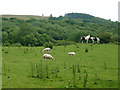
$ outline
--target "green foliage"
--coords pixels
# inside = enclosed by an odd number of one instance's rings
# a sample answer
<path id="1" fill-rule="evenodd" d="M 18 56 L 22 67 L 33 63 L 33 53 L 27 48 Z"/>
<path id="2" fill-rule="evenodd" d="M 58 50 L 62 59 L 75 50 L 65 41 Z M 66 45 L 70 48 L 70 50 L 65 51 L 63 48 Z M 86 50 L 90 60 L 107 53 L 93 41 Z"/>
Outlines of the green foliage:
<path id="1" fill-rule="evenodd" d="M 14 43 L 13 46 L 19 47 L 23 46 L 19 43 Z"/>
<path id="2" fill-rule="evenodd" d="M 68 13 L 64 15 L 66 16 L 64 17 L 67 17 L 71 19 L 93 19 L 94 17 L 90 15 L 81 13 Z"/>
<path id="3" fill-rule="evenodd" d="M 25 21 L 28 23 L 30 23 L 36 21 L 36 19 L 32 18 L 28 20 Z"/>
<path id="4" fill-rule="evenodd" d="M 47 42 L 43 45 L 46 49 L 48 47 L 52 49 L 53 47 L 53 43 L 51 42 Z"/>
<path id="5" fill-rule="evenodd" d="M 37 17 L 37 18 L 33 16 L 11 16 L 13 17 L 7 16 L 3 16 L 2 19 L 2 42 L 5 43 L 7 42 L 11 44 L 18 43 L 19 43 L 24 46 L 31 44 L 31 46 L 43 46 L 45 43 L 50 41 L 51 42 L 54 44 L 59 45 L 65 45 L 72 44 L 71 42 L 75 41 L 76 42 L 80 42 L 80 37 L 86 35 L 90 34 L 94 36 L 98 36 L 100 39 L 100 43 L 114 43 L 118 42 L 118 22 L 111 22 L 113 21 L 103 19 L 86 14 L 78 13 L 68 13 L 63 16 L 55 17 L 53 17 L 51 13 L 50 17 Z M 104 34 L 100 34 L 103 33 L 104 31 Z"/>
<path id="6" fill-rule="evenodd" d="M 8 39 L 8 33 L 4 31 L 2 33 L 2 42 L 5 43 Z"/>
<path id="7" fill-rule="evenodd" d="M 3 45 L 6 46 L 10 46 L 10 43 L 6 41 Z"/>
<path id="8" fill-rule="evenodd" d="M 34 34 L 33 33 L 31 33 L 29 34 L 22 37 L 21 38 L 22 43 L 21 41 L 21 43 L 26 46 L 28 46 L 28 44 L 31 44 L 32 46 L 37 45 L 37 40 Z"/>
<path id="9" fill-rule="evenodd" d="M 111 35 L 108 33 L 104 33 L 106 34 L 102 33 L 99 37 L 100 38 L 100 42 L 103 43 L 108 43 L 112 41 Z"/>
<path id="10" fill-rule="evenodd" d="M 2 20 L 8 20 L 8 18 L 4 17 L 2 17 Z"/>
<path id="11" fill-rule="evenodd" d="M 87 32 L 83 31 L 74 31 L 74 32 L 69 35 L 71 36 L 68 36 L 68 40 L 78 42 L 80 42 L 80 38 L 83 36 L 88 35 Z"/>

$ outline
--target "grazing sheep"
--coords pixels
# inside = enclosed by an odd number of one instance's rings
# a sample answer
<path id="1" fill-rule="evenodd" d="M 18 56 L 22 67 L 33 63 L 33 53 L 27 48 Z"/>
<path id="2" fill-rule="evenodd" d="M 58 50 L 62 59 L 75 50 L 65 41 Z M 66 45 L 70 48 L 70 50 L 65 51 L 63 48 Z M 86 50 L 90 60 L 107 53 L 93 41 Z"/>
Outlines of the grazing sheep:
<path id="1" fill-rule="evenodd" d="M 69 52 L 68 55 L 76 55 L 76 53 L 74 52 Z"/>
<path id="2" fill-rule="evenodd" d="M 50 48 L 46 48 L 41 52 L 50 51 Z"/>
<path id="3" fill-rule="evenodd" d="M 44 54 L 43 57 L 45 59 L 50 59 L 48 60 L 52 59 L 54 62 L 54 58 L 49 54 Z"/>

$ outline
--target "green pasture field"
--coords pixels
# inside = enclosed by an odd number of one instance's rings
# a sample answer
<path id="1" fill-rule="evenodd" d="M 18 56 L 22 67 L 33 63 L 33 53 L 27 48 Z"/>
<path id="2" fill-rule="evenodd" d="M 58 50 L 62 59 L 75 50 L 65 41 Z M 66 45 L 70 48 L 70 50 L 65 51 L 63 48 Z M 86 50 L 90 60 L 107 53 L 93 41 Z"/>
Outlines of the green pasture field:
<path id="1" fill-rule="evenodd" d="M 78 44 L 76 45 L 59 46 L 55 47 L 55 45 L 51 51 L 52 52 L 44 52 L 46 53 L 50 53 L 55 59 L 55 61 L 44 60 L 42 51 L 45 47 L 2 47 L 2 88 L 118 88 L 118 47 L 117 45 L 103 44 L 97 44 L 93 45 L 89 44 Z M 70 56 L 67 53 L 71 51 L 77 52 L 76 53 L 76 55 Z M 88 50 L 88 52 L 84 51 Z"/>

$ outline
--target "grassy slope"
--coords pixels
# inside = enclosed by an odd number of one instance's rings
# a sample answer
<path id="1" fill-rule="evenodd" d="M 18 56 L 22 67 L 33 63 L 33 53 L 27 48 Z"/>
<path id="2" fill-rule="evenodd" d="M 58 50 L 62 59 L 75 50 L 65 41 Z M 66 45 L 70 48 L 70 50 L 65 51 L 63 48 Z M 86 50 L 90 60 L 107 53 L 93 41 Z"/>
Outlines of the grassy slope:
<path id="1" fill-rule="evenodd" d="M 83 87 L 84 77 L 85 75 L 84 70 L 86 70 L 88 74 L 88 79 L 87 86 L 85 87 L 94 88 L 117 88 L 118 84 L 118 54 L 117 49 L 118 51 L 118 46 L 116 45 L 95 45 L 91 46 L 86 44 L 82 45 L 83 44 L 79 44 L 79 48 L 75 48 L 77 47 L 74 45 L 67 46 L 66 48 L 63 46 L 54 47 L 50 53 L 55 58 L 55 62 L 49 61 L 47 61 L 48 63 L 49 67 L 54 67 L 59 66 L 60 70 L 60 72 L 58 72 L 58 76 L 56 79 L 55 75 L 52 75 L 52 78 L 47 79 L 44 81 L 41 79 L 28 77 L 30 73 L 31 69 L 31 62 L 34 63 L 40 63 L 40 60 L 43 60 L 41 50 L 44 48 L 42 47 L 33 47 L 35 48 L 30 47 L 28 48 L 28 52 L 26 53 L 24 53 L 24 49 L 27 47 L 20 47 L 22 48 L 14 47 L 10 48 L 6 47 L 3 47 L 3 72 L 3 80 L 2 84 L 3 88 L 49 88 L 66 88 L 64 87 L 69 85 L 68 84 L 68 80 L 70 80 L 70 84 L 69 86 L 73 86 L 73 78 L 72 69 L 69 68 L 74 64 L 78 64 L 79 62 L 81 73 L 81 80 L 78 80 L 79 75 L 77 74 L 76 79 L 77 87 L 81 88 Z M 76 51 L 77 54 L 74 56 L 69 56 L 67 53 L 70 51 Z M 104 62 L 106 63 L 107 67 L 107 68 L 105 71 L 104 66 Z M 99 80 L 95 80 L 95 75 L 96 73 Z M 88 49 L 88 53 L 85 53 L 85 48 L 87 47 Z M 64 63 L 65 63 L 67 67 L 65 70 L 64 67 Z M 46 61 L 42 62 L 45 64 L 47 62 Z M 8 51 L 9 52 L 5 54 L 6 51 Z M 94 82 L 97 82 L 97 84 L 94 84 Z M 108 81 L 108 80 L 112 80 L 113 81 Z M 9 75 L 9 79 L 8 77 Z"/>
<path id="2" fill-rule="evenodd" d="M 38 19 L 46 19 L 50 18 L 46 16 L 42 16 L 32 15 L 2 15 L 2 17 L 11 18 L 15 18 L 22 19 L 26 20 L 31 18 Z"/>

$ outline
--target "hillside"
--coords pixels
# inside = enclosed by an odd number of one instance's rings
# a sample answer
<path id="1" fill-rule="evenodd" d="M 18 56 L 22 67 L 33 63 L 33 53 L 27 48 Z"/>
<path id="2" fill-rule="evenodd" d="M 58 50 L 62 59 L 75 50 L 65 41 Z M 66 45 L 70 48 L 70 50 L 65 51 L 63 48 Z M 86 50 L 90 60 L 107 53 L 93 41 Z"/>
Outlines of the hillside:
<path id="1" fill-rule="evenodd" d="M 45 16 L 47 17 L 43 16 L 45 17 L 41 16 L 29 15 L 2 15 L 2 17 L 9 18 L 9 19 L 12 18 L 22 19 L 27 20 L 32 18 L 39 19 L 48 19 L 50 17 Z"/>
<path id="2" fill-rule="evenodd" d="M 115 22 L 92 16 L 93 15 L 78 13 L 68 13 L 63 16 L 55 17 L 52 16 L 52 15 L 49 17 L 41 16 L 23 15 L 3 15 L 2 18 L 2 32 L 3 38 L 2 40 L 4 45 L 14 44 L 18 43 L 22 45 L 26 45 L 39 46 L 51 44 L 57 45 L 72 44 L 73 41 L 78 42 L 80 42 L 80 38 L 81 36 L 90 34 L 94 36 L 98 36 L 101 40 L 100 44 L 101 43 L 107 43 L 111 42 L 114 43 L 118 41 L 117 39 L 118 37 L 118 22 Z"/>

